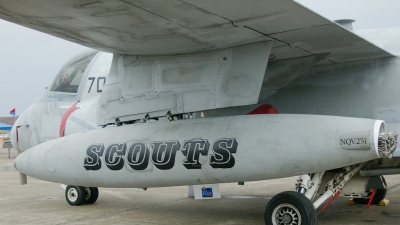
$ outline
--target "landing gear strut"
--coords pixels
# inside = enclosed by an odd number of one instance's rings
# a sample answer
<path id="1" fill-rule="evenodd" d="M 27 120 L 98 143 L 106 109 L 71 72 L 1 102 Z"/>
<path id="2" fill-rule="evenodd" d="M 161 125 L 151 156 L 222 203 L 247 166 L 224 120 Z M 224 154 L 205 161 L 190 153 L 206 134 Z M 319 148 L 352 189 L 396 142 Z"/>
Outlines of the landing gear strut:
<path id="1" fill-rule="evenodd" d="M 267 205 L 264 216 L 266 225 L 274 224 L 272 225 L 285 225 L 316 224 L 317 218 L 317 214 L 316 209 L 322 205 L 326 200 L 334 196 L 333 199 L 339 195 L 340 191 L 344 186 L 365 164 L 357 164 L 359 165 L 349 166 L 344 168 L 334 176 L 334 178 L 327 183 L 325 193 L 313 203 L 311 201 L 315 196 L 321 184 L 321 182 L 325 172 L 317 173 L 312 176 L 308 175 L 302 175 L 298 180 L 296 186 L 296 192 L 283 192 L 273 197 Z M 319 211 L 321 212 L 332 200 Z"/>

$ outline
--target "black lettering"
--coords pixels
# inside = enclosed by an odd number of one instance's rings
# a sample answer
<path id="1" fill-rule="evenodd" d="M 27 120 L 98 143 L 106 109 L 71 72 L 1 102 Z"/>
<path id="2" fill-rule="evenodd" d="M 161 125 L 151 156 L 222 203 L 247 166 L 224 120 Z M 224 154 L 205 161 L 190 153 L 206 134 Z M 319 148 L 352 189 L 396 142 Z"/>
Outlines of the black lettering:
<path id="1" fill-rule="evenodd" d="M 84 160 L 84 168 L 87 170 L 99 170 L 101 167 L 101 161 L 100 157 L 103 156 L 104 149 L 104 145 L 102 144 L 95 144 L 97 145 L 92 145 L 87 148 L 87 152 L 86 155 L 87 155 Z"/>
<path id="2" fill-rule="evenodd" d="M 361 144 L 359 145 L 363 144 L 366 144 L 366 138 L 357 138 L 357 143 L 355 144 Z"/>
<path id="3" fill-rule="evenodd" d="M 355 144 L 355 140 L 353 139 L 346 139 L 346 144 L 350 146 Z"/>
<path id="4" fill-rule="evenodd" d="M 145 170 L 148 166 L 150 152 L 146 144 L 141 142 L 137 142 L 132 144 L 129 148 L 127 155 L 127 162 L 133 170 Z"/>
<path id="5" fill-rule="evenodd" d="M 346 144 L 345 139 L 340 139 L 340 145 L 345 145 Z"/>
<path id="6" fill-rule="evenodd" d="M 209 144 L 208 140 L 198 139 L 193 139 L 195 140 L 185 141 L 182 150 L 182 152 L 186 158 L 183 164 L 187 169 L 201 169 L 201 165 L 199 161 L 200 154 L 204 156 L 208 156 Z"/>
<path id="7" fill-rule="evenodd" d="M 103 80 L 103 82 L 102 86 L 103 88 L 106 82 L 106 77 L 98 77 L 97 80 L 97 93 L 102 93 L 102 89 L 100 87 L 100 80 Z"/>
<path id="8" fill-rule="evenodd" d="M 105 163 L 109 169 L 114 170 L 120 170 L 123 168 L 124 164 L 124 158 L 126 147 L 125 143 L 119 144 L 121 143 L 117 144 L 112 144 L 109 146 L 108 147 L 105 153 L 105 160 L 104 158 Z"/>
<path id="9" fill-rule="evenodd" d="M 210 165 L 214 168 L 232 168 L 235 164 L 235 159 L 232 154 L 237 152 L 238 143 L 235 138 L 223 138 L 225 139 L 220 139 L 214 142 L 213 147 L 213 153 L 215 154 L 210 154 Z"/>
<path id="10" fill-rule="evenodd" d="M 92 81 L 91 82 L 90 86 L 88 90 L 88 93 L 90 93 L 92 87 L 95 79 L 97 78 L 93 77 L 90 77 L 87 79 Z"/>
<path id="11" fill-rule="evenodd" d="M 153 163 L 158 169 L 163 170 L 168 170 L 174 167 L 176 152 L 181 149 L 179 148 L 181 147 L 179 141 L 167 141 L 163 142 L 152 142 L 152 146 L 153 150 L 152 155 L 152 159 Z"/>

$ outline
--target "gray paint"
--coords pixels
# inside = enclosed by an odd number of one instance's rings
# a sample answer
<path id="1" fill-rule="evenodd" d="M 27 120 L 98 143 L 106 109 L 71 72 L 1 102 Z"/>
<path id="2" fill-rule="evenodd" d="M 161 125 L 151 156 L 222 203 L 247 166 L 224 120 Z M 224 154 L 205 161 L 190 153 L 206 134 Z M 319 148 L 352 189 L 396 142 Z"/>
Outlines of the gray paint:
<path id="1" fill-rule="evenodd" d="M 178 1 L 151 1 L 135 0 L 96 2 L 84 4 L 79 1 L 48 1 L 23 2 L 8 0 L 3 0 L 0 10 L 0 18 L 80 44 L 103 51 L 131 55 L 176 55 L 212 51 L 265 41 L 275 41 L 271 54 L 278 60 L 294 58 L 326 53 L 331 53 L 329 60 L 333 62 L 343 62 L 359 59 L 388 56 L 389 54 L 345 29 L 291 0 L 255 0 L 250 3 L 239 0 L 212 0 L 196 1 L 192 0 Z"/>
<path id="2" fill-rule="evenodd" d="M 26 175 L 49 181 L 75 185 L 105 187 L 136 187 L 140 188 L 165 186 L 188 185 L 205 183 L 246 181 L 270 179 L 323 171 L 358 163 L 378 158 L 377 151 L 377 142 L 379 133 L 385 132 L 383 121 L 342 117 L 299 115 L 253 115 L 174 121 L 127 125 L 93 130 L 82 134 L 75 134 L 43 143 L 32 148 L 19 155 L 15 161 L 16 168 Z M 117 170 L 112 170 L 107 167 L 103 157 L 100 170 L 85 170 L 84 165 L 84 160 L 92 144 L 104 144 L 105 149 L 113 143 L 126 143 L 127 150 L 134 141 L 145 142 L 150 150 L 150 156 L 154 148 L 153 141 L 171 141 L 176 139 L 182 146 L 176 153 L 174 166 L 170 169 L 162 170 L 152 165 L 154 161 L 149 157 L 149 166 L 144 170 L 132 170 L 127 163 L 127 152 L 122 156 L 115 155 L 115 161 L 124 162 L 124 166 Z M 237 149 L 231 156 L 235 158 L 235 164 L 229 168 L 214 168 L 210 166 L 211 155 L 215 149 L 214 142 L 222 138 L 235 138 L 238 144 Z M 189 141 L 195 139 L 209 140 L 210 146 L 207 154 L 200 155 L 201 169 L 186 169 L 182 163 L 188 159 L 182 152 L 184 140 Z M 351 139 L 358 135 L 361 130 L 366 139 L 368 146 L 355 144 L 350 150 L 342 147 L 343 139 Z M 102 154 L 105 158 L 107 150 Z"/>
<path id="3" fill-rule="evenodd" d="M 173 114 L 183 113 L 253 104 L 257 103 L 272 44 L 272 42 L 265 42 L 228 49 L 204 53 L 177 56 L 147 57 L 140 56 L 132 58 L 127 66 L 125 55 L 115 54 L 111 70 L 98 106 L 98 124 L 102 125 L 114 122 L 117 117 L 121 122 L 142 119 L 148 114 L 151 118 L 165 116 L 169 110 Z"/>

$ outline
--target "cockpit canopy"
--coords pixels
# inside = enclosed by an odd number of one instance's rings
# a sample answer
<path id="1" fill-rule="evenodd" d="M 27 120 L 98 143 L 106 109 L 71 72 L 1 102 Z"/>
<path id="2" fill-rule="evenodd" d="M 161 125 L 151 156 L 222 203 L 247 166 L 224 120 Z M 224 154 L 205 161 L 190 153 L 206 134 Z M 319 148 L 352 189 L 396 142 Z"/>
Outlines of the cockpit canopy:
<path id="1" fill-rule="evenodd" d="M 91 61 L 95 56 L 99 52 L 94 50 L 88 50 L 78 55 L 67 62 L 61 69 L 58 73 L 51 86 L 50 91 L 58 92 L 77 93 L 81 80 L 86 69 Z"/>

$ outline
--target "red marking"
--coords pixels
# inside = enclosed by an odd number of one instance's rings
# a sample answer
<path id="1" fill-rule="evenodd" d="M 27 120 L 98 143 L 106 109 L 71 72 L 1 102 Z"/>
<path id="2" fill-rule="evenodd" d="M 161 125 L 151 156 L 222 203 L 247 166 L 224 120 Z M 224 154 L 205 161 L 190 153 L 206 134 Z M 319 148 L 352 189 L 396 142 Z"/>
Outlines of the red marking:
<path id="1" fill-rule="evenodd" d="M 62 119 L 60 126 L 59 137 L 64 137 L 64 130 L 65 132 L 66 123 L 70 115 L 77 109 L 76 104 L 80 101 L 78 101 L 67 110 Z"/>
<path id="2" fill-rule="evenodd" d="M 22 126 L 20 125 L 18 126 L 16 126 L 16 141 L 18 144 L 19 140 L 18 129 Z"/>
<path id="3" fill-rule="evenodd" d="M 334 197 L 330 199 L 330 201 L 319 211 L 317 215 L 318 215 L 330 205 L 328 204 L 330 204 L 339 196 L 340 192 L 339 190 Z"/>
<path id="4" fill-rule="evenodd" d="M 247 115 L 264 114 L 278 114 L 278 110 L 274 107 L 270 105 L 266 104 L 265 104 L 263 105 L 262 105 L 252 111 L 247 114 Z"/>
<path id="5" fill-rule="evenodd" d="M 370 196 L 368 204 L 367 203 L 366 208 L 369 208 L 372 202 L 374 196 L 377 190 L 375 187 L 372 191 L 372 192 Z"/>

